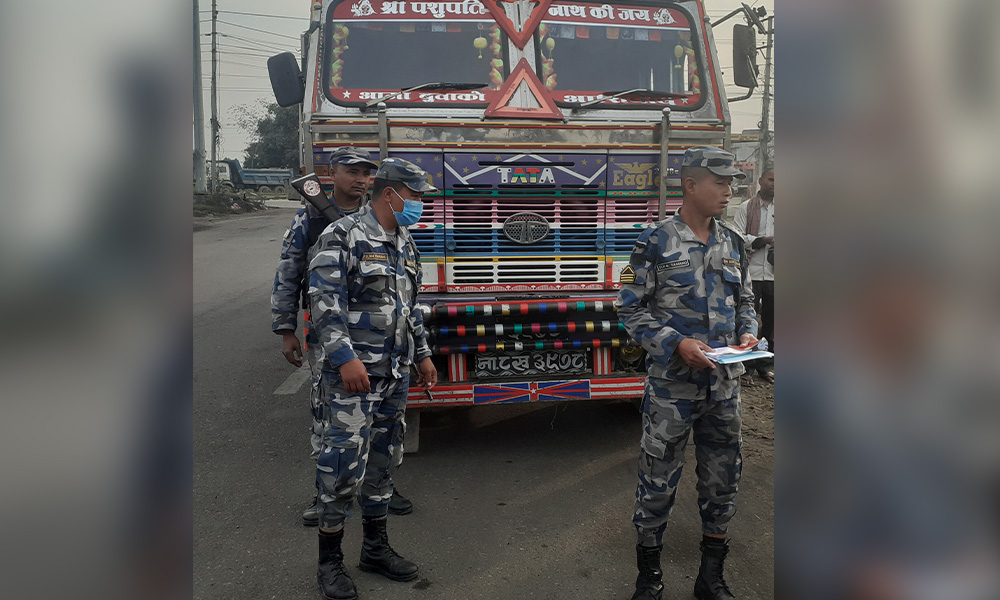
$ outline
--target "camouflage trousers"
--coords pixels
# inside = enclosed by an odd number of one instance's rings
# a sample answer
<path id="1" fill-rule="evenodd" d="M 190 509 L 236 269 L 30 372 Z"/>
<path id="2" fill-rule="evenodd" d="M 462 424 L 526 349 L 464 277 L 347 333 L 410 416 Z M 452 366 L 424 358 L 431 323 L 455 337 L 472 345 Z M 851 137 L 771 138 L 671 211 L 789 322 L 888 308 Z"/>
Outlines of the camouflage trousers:
<path id="1" fill-rule="evenodd" d="M 402 463 L 405 426 L 404 415 L 410 376 L 398 379 L 370 376 L 371 393 L 354 394 L 345 390 L 339 373 L 323 369 L 320 381 L 320 393 L 324 402 L 323 418 L 322 449 L 317 460 L 316 474 L 320 525 L 323 529 L 337 529 L 343 524 L 357 494 L 363 516 L 386 516 L 393 489 L 391 475 Z"/>
<path id="2" fill-rule="evenodd" d="M 638 469 L 639 475 L 633 519 L 641 546 L 657 546 L 661 544 L 684 464 L 684 453 L 690 434 L 694 431 L 698 501 L 704 533 L 725 534 L 736 509 L 734 502 L 742 469 L 741 406 L 738 387 L 723 385 L 719 391 L 725 398 L 719 398 L 706 385 L 698 400 L 671 398 L 669 381 L 648 376 L 643 404 L 643 431 Z"/>
<path id="3" fill-rule="evenodd" d="M 304 314 L 305 322 L 305 332 L 304 336 L 306 347 L 305 352 L 311 372 L 311 382 L 309 396 L 309 405 L 312 422 L 310 432 L 310 443 L 311 449 L 310 458 L 315 460 L 319 455 L 322 445 L 322 437 L 324 429 L 323 422 L 323 403 L 320 391 L 320 382 L 323 357 L 319 340 L 314 334 L 310 321 L 310 315 L 307 310 Z"/>

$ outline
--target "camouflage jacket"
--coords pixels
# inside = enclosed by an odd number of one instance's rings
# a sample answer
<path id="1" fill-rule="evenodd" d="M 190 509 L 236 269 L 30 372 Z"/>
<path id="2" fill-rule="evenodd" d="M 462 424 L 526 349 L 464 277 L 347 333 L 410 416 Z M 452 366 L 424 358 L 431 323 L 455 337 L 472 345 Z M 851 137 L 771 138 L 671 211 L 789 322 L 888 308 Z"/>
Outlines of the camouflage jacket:
<path id="1" fill-rule="evenodd" d="M 699 384 L 716 387 L 718 376 L 730 380 L 745 371 L 741 364 L 720 366 L 714 373 L 704 369 L 691 369 L 675 351 L 678 344 L 686 337 L 697 339 L 713 347 L 736 344 L 743 333 L 757 333 L 756 316 L 748 271 L 744 260 L 743 240 L 739 233 L 723 222 L 714 220 L 708 243 L 703 243 L 677 215 L 646 229 L 636 242 L 629 265 L 622 273 L 622 287 L 616 303 L 619 318 L 633 339 L 646 350 L 648 374 L 690 386 L 693 393 Z"/>
<path id="2" fill-rule="evenodd" d="M 356 214 L 340 219 L 325 230 L 316 244 L 310 266 L 309 292 L 313 325 L 330 366 L 337 367 L 356 358 L 362 359 L 372 376 L 400 377 L 407 373 L 412 362 L 431 356 L 421 313 L 413 308 L 421 281 L 419 256 L 409 231 L 404 227 L 398 227 L 395 234 L 384 231 L 369 204 Z"/>
<path id="3" fill-rule="evenodd" d="M 280 259 L 273 284 L 271 300 L 272 330 L 276 333 L 287 331 L 295 331 L 297 327 L 297 315 L 300 307 L 308 311 L 308 268 L 311 249 L 330 222 L 325 216 L 309 204 L 297 212 L 289 229 L 285 231 Z M 347 214 L 334 203 L 333 208 L 343 217 Z M 367 202 L 367 197 L 361 203 Z"/>

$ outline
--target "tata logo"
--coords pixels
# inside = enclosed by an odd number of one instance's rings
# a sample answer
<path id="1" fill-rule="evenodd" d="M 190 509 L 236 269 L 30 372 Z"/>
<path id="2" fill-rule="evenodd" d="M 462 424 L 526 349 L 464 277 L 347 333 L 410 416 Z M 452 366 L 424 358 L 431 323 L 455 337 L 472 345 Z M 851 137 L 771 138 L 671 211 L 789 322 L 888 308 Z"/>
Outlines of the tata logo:
<path id="1" fill-rule="evenodd" d="M 540 168 L 536 167 L 498 167 L 497 170 L 501 177 L 501 183 L 506 184 L 535 184 L 556 183 L 551 167 Z"/>
<path id="2" fill-rule="evenodd" d="M 549 223 L 543 216 L 536 213 L 522 212 L 513 215 L 504 222 L 502 231 L 507 238 L 518 244 L 532 244 L 540 241 L 546 237 L 550 229 Z"/>

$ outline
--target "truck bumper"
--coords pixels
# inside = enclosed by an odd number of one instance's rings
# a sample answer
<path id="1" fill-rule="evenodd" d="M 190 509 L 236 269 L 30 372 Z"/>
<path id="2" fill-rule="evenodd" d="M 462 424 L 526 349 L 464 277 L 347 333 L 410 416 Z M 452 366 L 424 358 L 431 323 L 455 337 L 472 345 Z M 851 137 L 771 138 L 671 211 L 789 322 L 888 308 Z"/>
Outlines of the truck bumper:
<path id="1" fill-rule="evenodd" d="M 574 379 L 555 381 L 550 380 L 526 382 L 522 381 L 478 383 L 465 382 L 439 384 L 428 393 L 421 387 L 410 387 L 406 407 L 417 408 L 534 402 L 556 402 L 578 400 L 632 399 L 643 397 L 646 377 L 633 377 L 618 378 Z"/>

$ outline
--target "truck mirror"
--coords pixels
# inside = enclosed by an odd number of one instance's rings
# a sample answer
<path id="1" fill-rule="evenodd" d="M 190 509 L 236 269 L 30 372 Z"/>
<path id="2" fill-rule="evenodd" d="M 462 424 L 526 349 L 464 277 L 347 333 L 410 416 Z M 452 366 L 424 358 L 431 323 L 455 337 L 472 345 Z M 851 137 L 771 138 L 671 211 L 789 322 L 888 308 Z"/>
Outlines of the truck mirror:
<path id="1" fill-rule="evenodd" d="M 277 104 L 282 107 L 287 107 L 303 102 L 305 89 L 304 82 L 297 60 L 291 52 L 285 52 L 271 57 L 267 60 L 267 65 L 271 84 Z"/>
<path id="2" fill-rule="evenodd" d="M 757 78 L 758 74 L 756 40 L 754 27 L 749 25 L 737 24 L 733 27 L 733 68 L 735 85 L 746 88 L 757 88 Z"/>

